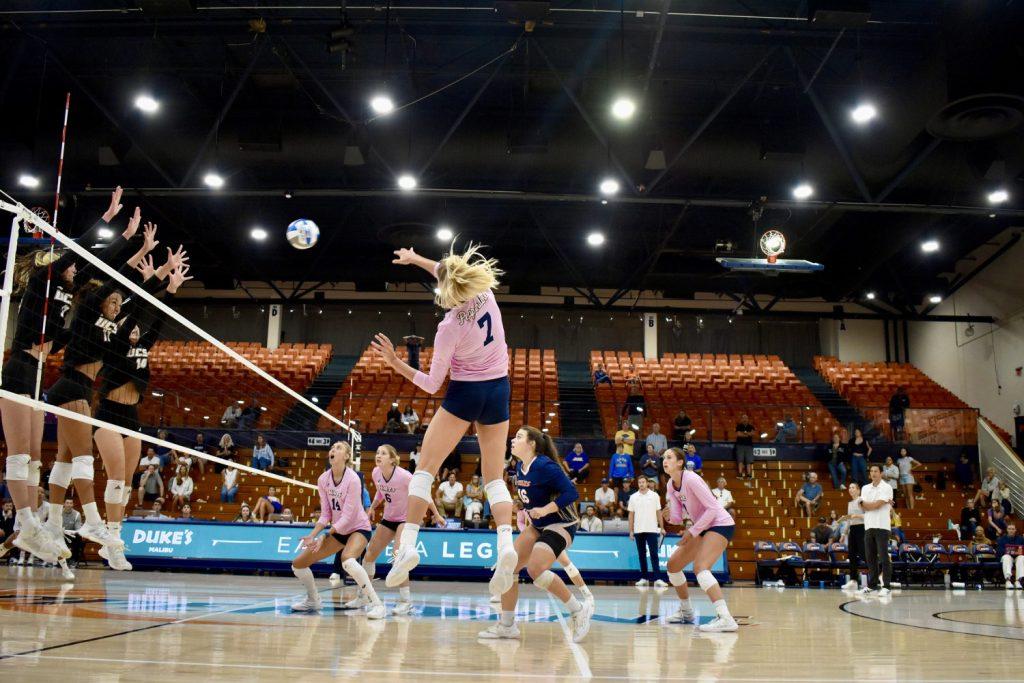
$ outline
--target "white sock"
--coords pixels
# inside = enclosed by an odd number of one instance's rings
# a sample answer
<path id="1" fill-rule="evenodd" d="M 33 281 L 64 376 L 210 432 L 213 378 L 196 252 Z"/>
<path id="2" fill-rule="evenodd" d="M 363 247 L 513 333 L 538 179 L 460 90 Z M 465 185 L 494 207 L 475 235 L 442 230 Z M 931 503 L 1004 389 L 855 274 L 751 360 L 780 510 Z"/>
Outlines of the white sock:
<path id="1" fill-rule="evenodd" d="M 370 602 L 376 605 L 381 602 L 373 587 L 366 572 L 356 560 L 349 560 L 343 563 L 343 568 L 357 583 L 363 591 L 363 593 Z"/>
<path id="2" fill-rule="evenodd" d="M 692 611 L 692 607 L 689 598 L 681 599 L 679 603 L 679 607 L 680 611 Z"/>
<path id="3" fill-rule="evenodd" d="M 515 610 L 502 610 L 500 619 L 500 623 L 504 626 L 510 626 L 514 625 L 515 619 Z"/>
<path id="4" fill-rule="evenodd" d="M 582 609 L 582 605 L 575 596 L 571 596 L 569 600 L 565 603 L 570 612 L 574 614 Z"/>
<path id="5" fill-rule="evenodd" d="M 121 534 L 122 524 L 121 522 L 108 522 L 107 527 L 111 534 L 116 538 L 120 538 Z"/>
<path id="6" fill-rule="evenodd" d="M 410 586 L 402 586 L 399 590 L 400 597 L 402 601 L 410 601 Z"/>
<path id="7" fill-rule="evenodd" d="M 418 533 L 420 529 L 420 525 L 407 522 L 404 527 L 399 542 L 399 547 L 410 547 L 415 549 L 418 537 Z"/>
<path id="8" fill-rule="evenodd" d="M 307 591 L 308 596 L 311 601 L 317 601 L 319 597 L 316 590 L 314 576 L 310 568 L 303 568 L 301 569 L 293 567 L 293 573 Z"/>
<path id="9" fill-rule="evenodd" d="M 86 519 L 86 523 L 92 525 L 102 525 L 103 521 L 98 510 L 97 504 L 94 502 L 86 503 L 82 505 L 83 512 Z"/>
<path id="10" fill-rule="evenodd" d="M 505 549 L 511 547 L 513 543 L 512 534 L 512 525 L 499 525 L 497 528 L 497 546 L 499 554 Z"/>
<path id="11" fill-rule="evenodd" d="M 62 531 L 63 529 L 63 504 L 51 503 L 46 504 L 48 505 L 48 515 L 46 523 L 47 525 L 55 530 Z"/>
<path id="12" fill-rule="evenodd" d="M 728 620 L 732 620 L 732 616 L 724 599 L 720 599 L 712 603 L 712 605 L 715 609 L 718 616 L 723 619 Z"/>
<path id="13" fill-rule="evenodd" d="M 41 526 L 35 514 L 30 507 L 26 507 L 17 510 L 16 513 L 20 526 L 27 529 L 35 528 Z"/>

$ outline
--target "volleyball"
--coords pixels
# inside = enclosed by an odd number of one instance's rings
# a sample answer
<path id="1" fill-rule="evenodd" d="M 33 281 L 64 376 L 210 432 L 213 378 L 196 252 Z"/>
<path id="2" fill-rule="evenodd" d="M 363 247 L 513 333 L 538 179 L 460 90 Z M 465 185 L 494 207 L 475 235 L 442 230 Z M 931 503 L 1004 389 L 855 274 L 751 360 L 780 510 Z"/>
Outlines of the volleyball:
<path id="1" fill-rule="evenodd" d="M 294 247 L 302 250 L 311 248 L 317 243 L 320 232 L 318 226 L 314 221 L 307 219 L 296 219 L 288 225 L 286 235 L 288 242 Z"/>

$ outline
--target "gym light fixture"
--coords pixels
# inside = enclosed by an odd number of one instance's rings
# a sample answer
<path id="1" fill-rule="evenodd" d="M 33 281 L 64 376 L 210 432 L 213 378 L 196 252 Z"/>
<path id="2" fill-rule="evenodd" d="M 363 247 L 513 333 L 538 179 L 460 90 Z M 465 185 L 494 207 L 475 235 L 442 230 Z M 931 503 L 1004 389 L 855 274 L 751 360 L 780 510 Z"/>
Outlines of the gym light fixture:
<path id="1" fill-rule="evenodd" d="M 108 239 L 114 236 L 114 232 L 109 228 L 100 228 L 97 232 L 98 237 L 101 239 Z"/>
<path id="2" fill-rule="evenodd" d="M 943 298 L 939 295 L 933 295 L 929 297 L 929 302 L 933 304 L 937 304 L 941 302 Z"/>
<path id="3" fill-rule="evenodd" d="M 618 193 L 620 189 L 620 183 L 614 178 L 609 177 L 602 180 L 599 187 L 601 193 L 606 196 L 611 196 Z"/>
<path id="4" fill-rule="evenodd" d="M 34 189 L 40 186 L 40 181 L 38 177 L 28 174 L 21 174 L 18 179 L 18 184 L 29 189 Z"/>
<path id="5" fill-rule="evenodd" d="M 620 96 L 614 100 L 611 109 L 611 113 L 616 119 L 623 120 L 628 120 L 635 114 L 637 106 L 634 100 L 626 96 Z"/>
<path id="6" fill-rule="evenodd" d="M 223 187 L 225 183 L 224 178 L 215 172 L 209 172 L 204 176 L 203 181 L 207 186 L 213 189 L 219 189 Z"/>
<path id="7" fill-rule="evenodd" d="M 262 241 L 266 239 L 268 235 L 267 231 L 260 227 L 254 227 L 250 232 L 250 237 L 257 241 Z"/>
<path id="8" fill-rule="evenodd" d="M 436 235 L 437 239 L 444 242 L 450 241 L 454 235 L 453 231 L 447 226 L 442 226 L 437 230 Z"/>
<path id="9" fill-rule="evenodd" d="M 140 94 L 135 98 L 134 103 L 135 107 L 147 114 L 152 114 L 159 110 L 160 104 L 158 101 L 148 94 Z"/>
<path id="10" fill-rule="evenodd" d="M 587 244 L 593 247 L 598 247 L 604 244 L 605 240 L 605 236 L 600 232 L 595 231 L 588 234 L 586 238 Z"/>
<path id="11" fill-rule="evenodd" d="M 938 251 L 940 248 L 940 244 L 938 240 L 930 239 L 932 240 L 927 240 L 921 243 L 921 250 L 926 253 L 932 253 Z"/>
<path id="12" fill-rule="evenodd" d="M 394 111 L 395 106 L 392 99 L 388 96 L 384 94 L 377 94 L 372 97 L 370 101 L 370 105 L 373 111 L 379 115 L 387 115 Z"/>
<path id="13" fill-rule="evenodd" d="M 406 191 L 410 191 L 416 188 L 418 183 L 415 177 L 407 173 L 399 176 L 397 182 L 399 188 Z"/>
<path id="14" fill-rule="evenodd" d="M 793 187 L 792 194 L 795 199 L 802 200 L 807 199 L 814 194 L 814 188 L 809 183 L 803 182 Z"/>
<path id="15" fill-rule="evenodd" d="M 993 204 L 1005 203 L 1009 198 L 1009 194 L 1007 190 L 1000 188 L 989 193 L 987 197 L 988 201 Z"/>
<path id="16" fill-rule="evenodd" d="M 873 104 L 865 102 L 860 104 L 851 110 L 851 118 L 857 125 L 865 125 L 877 117 L 878 113 L 877 109 Z"/>
<path id="17" fill-rule="evenodd" d="M 871 291 L 868 291 L 865 296 L 869 300 L 873 300 L 877 297 L 876 296 L 875 292 Z"/>

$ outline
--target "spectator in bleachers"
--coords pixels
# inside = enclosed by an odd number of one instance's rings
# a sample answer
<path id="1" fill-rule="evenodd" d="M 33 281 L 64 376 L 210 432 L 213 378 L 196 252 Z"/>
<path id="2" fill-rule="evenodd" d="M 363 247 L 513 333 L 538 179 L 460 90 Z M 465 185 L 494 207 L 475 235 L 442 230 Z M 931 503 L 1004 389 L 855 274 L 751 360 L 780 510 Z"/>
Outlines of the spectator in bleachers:
<path id="1" fill-rule="evenodd" d="M 191 506 L 186 503 L 181 507 L 180 515 L 177 519 L 185 521 L 190 521 L 193 519 Z"/>
<path id="2" fill-rule="evenodd" d="M 681 407 L 678 413 L 673 420 L 673 434 L 674 440 L 686 442 L 690 439 L 692 427 L 692 420 Z"/>
<path id="3" fill-rule="evenodd" d="M 581 530 L 590 533 L 603 533 L 603 523 L 601 519 L 596 513 L 595 505 L 588 505 L 585 513 L 582 517 L 580 522 Z"/>
<path id="4" fill-rule="evenodd" d="M 740 422 L 735 425 L 736 438 L 734 446 L 735 456 L 739 478 L 753 478 L 752 464 L 753 460 L 753 440 L 755 429 L 750 422 L 747 414 L 743 413 L 740 417 Z"/>
<path id="5" fill-rule="evenodd" d="M 914 489 L 916 484 L 916 480 L 913 474 L 913 468 L 922 465 L 917 460 L 910 456 L 906 447 L 901 447 L 899 451 L 899 457 L 896 463 L 899 469 L 899 484 L 903 491 L 909 509 L 913 511 L 915 504 L 915 494 Z M 924 499 L 921 495 L 919 499 Z"/>
<path id="6" fill-rule="evenodd" d="M 237 523 L 252 523 L 256 521 L 251 514 L 249 504 L 241 503 L 239 514 L 232 520 Z"/>
<path id="7" fill-rule="evenodd" d="M 275 523 L 280 524 L 291 524 L 295 523 L 295 518 L 293 513 L 290 508 L 284 508 Z"/>
<path id="8" fill-rule="evenodd" d="M 401 421 L 406 431 L 410 434 L 414 434 L 419 427 L 420 423 L 420 419 L 417 413 L 413 408 L 411 404 L 407 404 L 402 414 Z"/>
<path id="9" fill-rule="evenodd" d="M 258 434 L 253 450 L 250 464 L 253 468 L 264 471 L 270 470 L 273 466 L 275 461 L 275 456 L 273 450 L 266 441 L 263 435 Z"/>
<path id="10" fill-rule="evenodd" d="M 1011 492 L 1008 483 L 1004 481 L 1001 481 L 999 489 L 999 498 L 1004 510 L 1005 514 L 1009 516 L 1013 514 L 1012 502 L 1010 498 Z"/>
<path id="11" fill-rule="evenodd" d="M 446 517 L 453 517 L 459 520 L 462 516 L 462 496 L 464 489 L 463 485 L 457 481 L 456 473 L 453 471 L 448 474 L 446 481 L 442 482 L 438 488 L 437 497 L 435 500 L 438 510 L 444 513 Z"/>
<path id="12" fill-rule="evenodd" d="M 685 460 L 685 467 L 690 470 L 700 475 L 703 475 L 702 464 L 702 459 L 697 452 L 696 446 L 691 443 L 684 446 Z"/>
<path id="13" fill-rule="evenodd" d="M 632 478 L 635 474 L 633 461 L 631 452 L 627 451 L 624 443 L 617 443 L 615 452 L 610 458 L 608 475 L 612 480 L 615 487 L 619 487 L 625 478 Z"/>
<path id="14" fill-rule="evenodd" d="M 145 502 L 154 501 L 164 496 L 164 485 L 159 471 L 155 465 L 150 464 L 140 478 L 138 491 L 137 502 L 140 507 Z"/>
<path id="15" fill-rule="evenodd" d="M 258 421 L 262 411 L 257 402 L 253 401 L 245 406 L 242 410 L 238 422 L 239 429 L 248 430 L 253 428 Z"/>
<path id="16" fill-rule="evenodd" d="M 795 500 L 797 507 L 801 509 L 801 515 L 805 512 L 807 517 L 812 517 L 819 507 L 823 494 L 822 488 L 818 481 L 817 473 L 809 471 L 807 480 L 798 491 Z"/>
<path id="17" fill-rule="evenodd" d="M 461 468 L 461 455 L 457 447 L 444 459 L 439 470 L 438 479 L 442 482 L 446 481 L 451 474 L 459 475 Z"/>
<path id="18" fill-rule="evenodd" d="M 259 498 L 252 512 L 254 520 L 261 523 L 265 523 L 271 514 L 280 514 L 283 508 L 283 504 L 281 500 L 277 495 L 277 491 L 275 487 L 269 486 L 266 495 Z"/>
<path id="19" fill-rule="evenodd" d="M 489 529 L 489 524 L 483 517 L 481 513 L 477 512 L 472 514 L 472 518 L 466 521 L 463 525 L 464 529 Z"/>
<path id="20" fill-rule="evenodd" d="M 14 532 L 15 512 L 12 500 L 4 500 L 2 508 L 0 511 L 0 541 L 7 540 Z"/>
<path id="21" fill-rule="evenodd" d="M 192 450 L 194 450 L 204 454 L 211 454 L 212 452 L 211 447 L 206 444 L 204 434 L 201 432 L 197 432 L 195 442 L 192 446 Z M 197 465 L 200 475 L 204 475 L 205 471 L 206 461 L 201 458 L 197 458 Z"/>
<path id="22" fill-rule="evenodd" d="M 416 471 L 422 448 L 422 443 L 418 442 L 414 447 L 410 453 L 409 460 L 409 468 L 410 473 L 414 473 Z"/>
<path id="23" fill-rule="evenodd" d="M 589 458 L 584 451 L 582 444 L 577 442 L 574 446 L 572 451 L 568 453 L 564 459 L 565 465 L 569 479 L 575 484 L 579 484 L 585 482 L 590 470 L 590 463 Z"/>
<path id="24" fill-rule="evenodd" d="M 993 543 L 1006 532 L 1008 524 L 1005 512 L 999 499 L 992 498 L 991 503 L 986 516 L 986 535 Z"/>
<path id="25" fill-rule="evenodd" d="M 607 478 L 602 478 L 601 485 L 594 493 L 595 503 L 597 511 L 602 518 L 606 518 L 610 517 L 616 507 L 617 493 L 614 488 L 609 487 L 610 480 Z"/>
<path id="26" fill-rule="evenodd" d="M 904 441 L 905 414 L 905 410 L 911 407 L 909 396 L 907 395 L 905 386 L 899 386 L 889 402 L 889 420 L 893 441 Z"/>
<path id="27" fill-rule="evenodd" d="M 838 490 L 846 486 L 847 468 L 846 462 L 848 457 L 845 446 L 842 442 L 840 434 L 837 430 L 832 431 L 831 442 L 828 448 L 828 465 L 834 488 Z"/>
<path id="28" fill-rule="evenodd" d="M 472 475 L 470 483 L 466 485 L 463 500 L 463 508 L 465 512 L 465 519 L 468 520 L 472 519 L 474 514 L 479 514 L 483 517 L 484 505 L 484 492 L 479 475 Z"/>
<path id="29" fill-rule="evenodd" d="M 83 524 L 81 514 L 74 507 L 73 499 L 69 497 L 64 500 L 62 515 L 62 528 L 64 532 L 73 531 L 77 531 Z M 69 536 L 66 533 L 64 537 L 68 539 L 68 546 L 72 553 L 71 561 L 76 564 L 84 560 L 84 539 L 77 534 Z"/>
<path id="30" fill-rule="evenodd" d="M 712 494 L 719 502 L 725 510 L 735 517 L 734 507 L 735 503 L 732 493 L 726 488 L 727 480 L 723 477 L 719 477 L 716 483 L 716 487 L 711 490 Z"/>
<path id="31" fill-rule="evenodd" d="M 665 534 L 663 519 L 661 515 L 661 499 L 657 492 L 651 489 L 649 480 L 643 476 L 638 479 L 638 490 L 630 496 L 627 507 L 630 538 L 635 541 L 640 565 L 641 577 L 636 583 L 636 587 L 645 587 L 652 583 L 655 587 L 662 588 L 667 587 L 667 583 L 660 578 L 661 574 L 658 552 L 659 541 Z M 650 560 L 650 569 L 648 569 L 648 556 Z"/>
<path id="32" fill-rule="evenodd" d="M 237 449 L 230 434 L 224 433 L 220 439 L 216 450 L 215 455 L 225 460 L 235 461 L 237 456 Z M 214 465 L 215 472 L 220 473 L 224 470 L 226 466 L 218 463 Z"/>
<path id="33" fill-rule="evenodd" d="M 387 433 L 401 433 L 405 431 L 402 428 L 402 414 L 398 407 L 398 402 L 392 402 L 386 415 L 386 423 L 384 431 Z"/>
<path id="34" fill-rule="evenodd" d="M 1004 576 L 1006 589 L 1021 589 L 1024 578 L 1024 537 L 1017 533 L 1017 528 L 1015 524 L 1009 523 L 1003 536 L 997 540 L 997 556 L 1000 560 Z"/>
<path id="35" fill-rule="evenodd" d="M 906 537 L 902 529 L 902 517 L 897 510 L 894 502 L 890 509 L 890 531 L 891 535 L 898 545 L 906 542 Z"/>
<path id="36" fill-rule="evenodd" d="M 187 473 L 191 473 L 194 463 L 194 458 L 190 455 L 184 452 L 180 453 L 176 451 L 172 451 L 171 455 L 175 473 L 183 467 Z"/>
<path id="37" fill-rule="evenodd" d="M 983 508 L 988 508 L 990 499 L 994 495 L 998 495 L 1000 485 L 1000 481 L 996 474 L 995 468 L 989 467 L 986 471 L 986 475 L 982 480 L 974 499 L 976 504 Z"/>
<path id="38" fill-rule="evenodd" d="M 965 499 L 965 508 L 962 508 L 960 515 L 959 536 L 961 540 L 969 540 L 975 535 L 975 531 L 979 527 L 980 517 L 974 499 Z"/>
<path id="39" fill-rule="evenodd" d="M 964 450 L 960 455 L 958 460 L 954 468 L 954 477 L 959 485 L 964 488 L 971 488 L 974 484 L 974 469 L 969 456 Z"/>
<path id="40" fill-rule="evenodd" d="M 234 503 L 238 490 L 238 484 L 237 480 L 239 471 L 234 466 L 223 468 L 221 473 L 222 477 L 222 485 L 220 493 L 220 499 L 222 503 Z"/>
<path id="41" fill-rule="evenodd" d="M 220 424 L 225 427 L 231 429 L 238 428 L 238 424 L 241 417 L 242 411 L 240 407 L 236 402 L 232 402 L 225 410 L 221 417 Z"/>
<path id="42" fill-rule="evenodd" d="M 846 536 L 845 543 L 847 544 L 850 578 L 842 587 L 845 590 L 854 590 L 858 588 L 859 562 L 866 560 L 865 545 L 864 511 L 861 505 L 861 488 L 855 481 L 848 484 L 849 501 L 846 515 L 839 520 L 847 522 Z"/>
<path id="43" fill-rule="evenodd" d="M 829 511 L 828 523 L 832 531 L 830 538 L 830 541 L 839 542 L 845 531 L 845 526 L 840 520 L 837 512 L 833 509 Z"/>
<path id="44" fill-rule="evenodd" d="M 667 437 L 660 432 L 660 424 L 654 423 L 652 426 L 652 432 L 647 436 L 645 441 L 648 446 L 653 446 L 657 456 L 661 456 L 668 447 Z"/>
<path id="45" fill-rule="evenodd" d="M 643 416 L 646 409 L 643 382 L 637 374 L 633 365 L 629 364 L 626 371 L 625 381 L 627 392 L 627 397 L 622 412 L 623 419 L 635 419 L 638 424 L 642 425 Z"/>
<path id="46" fill-rule="evenodd" d="M 793 441 L 797 439 L 798 428 L 791 416 L 786 415 L 781 423 L 777 424 L 777 429 L 774 441 L 777 443 Z"/>
<path id="47" fill-rule="evenodd" d="M 633 477 L 626 477 L 623 481 L 617 492 L 617 501 L 616 510 L 623 518 L 627 517 L 628 509 L 628 502 L 630 498 L 638 489 Z"/>
<path id="48" fill-rule="evenodd" d="M 152 513 L 147 519 L 171 519 L 163 513 L 163 499 L 159 498 L 154 501 L 151 509 Z"/>
<path id="49" fill-rule="evenodd" d="M 160 458 L 161 464 L 161 468 L 165 468 L 172 463 L 172 451 L 168 446 L 158 445 L 155 448 L 156 455 Z M 157 433 L 157 438 L 164 441 L 170 442 L 174 442 L 166 429 L 160 429 Z"/>
<path id="50" fill-rule="evenodd" d="M 883 479 L 894 491 L 898 491 L 899 477 L 899 469 L 891 456 L 887 456 L 882 469 Z"/>
<path id="51" fill-rule="evenodd" d="M 820 544 L 824 544 L 828 543 L 832 535 L 833 531 L 832 527 L 827 522 L 827 518 L 823 516 L 818 518 L 818 522 L 810 531 L 810 536 L 812 541 Z"/>
<path id="52" fill-rule="evenodd" d="M 859 484 L 862 488 L 869 481 L 868 468 L 867 464 L 873 450 L 871 446 L 864 437 L 861 428 L 854 428 L 854 435 L 850 440 L 848 444 L 848 450 L 850 454 L 851 464 L 851 479 Z"/>
<path id="53" fill-rule="evenodd" d="M 178 468 L 177 472 L 170 485 L 171 502 L 170 509 L 172 510 L 179 509 L 190 501 L 191 496 L 194 490 L 194 483 L 187 470 L 183 466 Z"/>
<path id="54" fill-rule="evenodd" d="M 662 471 L 662 457 L 657 453 L 653 444 L 647 442 L 646 449 L 646 453 L 641 456 L 638 465 L 638 469 L 641 475 L 655 482 L 659 482 Z"/>
<path id="55" fill-rule="evenodd" d="M 159 458 L 152 447 L 148 447 L 145 455 L 140 459 L 137 471 L 134 475 L 132 483 L 133 488 L 138 488 L 142 473 L 144 473 L 149 465 L 152 465 L 159 470 L 162 466 Z"/>
<path id="56" fill-rule="evenodd" d="M 976 551 L 976 547 L 980 545 L 990 545 L 988 537 L 986 535 L 983 527 L 979 526 L 975 530 L 969 544 L 972 551 L 978 560 L 988 560 L 995 559 L 994 555 L 985 555 L 983 556 Z"/>
<path id="57" fill-rule="evenodd" d="M 620 430 L 615 433 L 614 440 L 616 447 L 623 446 L 623 451 L 631 457 L 634 453 L 634 446 L 636 439 L 636 434 L 631 425 L 629 419 L 623 419 Z"/>
<path id="58" fill-rule="evenodd" d="M 603 364 L 598 364 L 593 374 L 593 387 L 596 389 L 599 384 L 605 383 L 612 387 L 613 383 L 612 380 L 605 370 Z"/>

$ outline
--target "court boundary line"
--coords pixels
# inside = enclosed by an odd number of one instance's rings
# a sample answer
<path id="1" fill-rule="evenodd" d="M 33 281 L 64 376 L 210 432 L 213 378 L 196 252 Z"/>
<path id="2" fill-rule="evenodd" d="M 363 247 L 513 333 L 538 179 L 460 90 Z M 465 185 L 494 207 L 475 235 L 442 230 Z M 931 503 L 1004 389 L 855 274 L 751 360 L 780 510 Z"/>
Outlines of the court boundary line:
<path id="1" fill-rule="evenodd" d="M 587 679 L 592 679 L 593 675 L 589 665 L 589 657 L 580 645 L 574 642 L 565 619 L 561 612 L 561 606 L 556 602 L 551 594 L 547 593 L 548 600 L 553 605 L 557 620 L 562 630 L 574 659 L 580 676 Z M 596 600 L 595 602 L 595 615 L 596 613 Z"/>
<path id="2" fill-rule="evenodd" d="M 859 604 L 863 601 L 857 600 L 852 600 L 838 606 L 840 610 L 849 615 L 874 621 L 891 625 L 921 629 L 957 635 L 963 635 L 1010 640 L 1016 642 L 1021 642 L 1023 638 L 1016 638 L 1007 636 L 993 635 L 947 630 L 924 625 L 898 622 L 856 613 L 846 609 L 847 605 L 855 604 Z M 935 615 L 943 612 L 941 612 L 930 615 L 934 618 L 952 623 L 967 623 L 965 622 L 956 622 L 952 620 L 945 620 Z"/>

